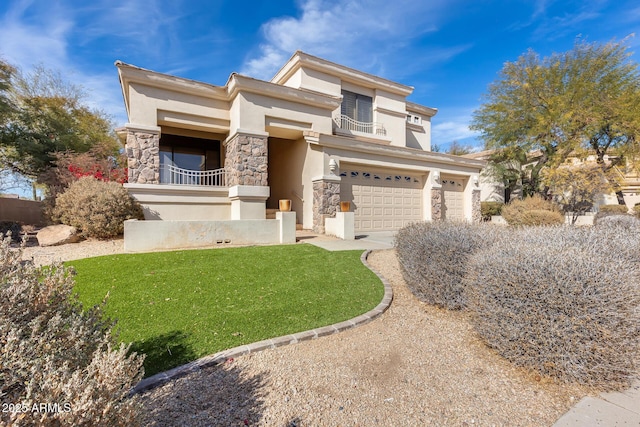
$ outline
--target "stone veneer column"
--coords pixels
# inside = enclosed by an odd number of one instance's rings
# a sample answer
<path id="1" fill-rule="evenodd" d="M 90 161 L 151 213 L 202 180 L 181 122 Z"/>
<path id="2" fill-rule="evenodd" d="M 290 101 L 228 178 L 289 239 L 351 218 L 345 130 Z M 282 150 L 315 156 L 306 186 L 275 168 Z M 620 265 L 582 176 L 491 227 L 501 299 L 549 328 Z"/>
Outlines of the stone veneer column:
<path id="1" fill-rule="evenodd" d="M 431 221 L 438 221 L 442 220 L 442 202 L 443 198 L 442 187 L 440 180 L 440 172 L 436 170 L 437 171 L 431 171 L 429 175 L 429 179 L 431 184 L 431 192 L 430 196 L 431 200 Z"/>
<path id="2" fill-rule="evenodd" d="M 141 130 L 133 128 L 128 128 L 125 148 L 128 160 L 128 182 L 142 184 L 158 184 L 160 177 L 160 162 L 159 149 L 160 131 L 145 130 Z"/>
<path id="3" fill-rule="evenodd" d="M 268 186 L 268 137 L 264 136 L 241 134 L 236 134 L 225 143 L 226 150 L 225 159 L 225 167 L 227 175 L 227 186 L 230 187 L 237 185 L 264 186 Z"/>
<path id="4" fill-rule="evenodd" d="M 432 221 L 437 221 L 442 220 L 442 190 L 439 186 L 438 188 L 431 188 L 431 203 Z"/>
<path id="5" fill-rule="evenodd" d="M 335 176 L 325 176 L 313 180 L 313 231 L 317 233 L 325 233 L 324 221 L 325 217 L 334 217 L 339 210 L 340 200 L 340 178 Z"/>
<path id="6" fill-rule="evenodd" d="M 472 222 L 477 223 L 481 222 L 482 218 L 481 211 L 481 190 L 478 188 L 474 188 L 472 191 Z"/>

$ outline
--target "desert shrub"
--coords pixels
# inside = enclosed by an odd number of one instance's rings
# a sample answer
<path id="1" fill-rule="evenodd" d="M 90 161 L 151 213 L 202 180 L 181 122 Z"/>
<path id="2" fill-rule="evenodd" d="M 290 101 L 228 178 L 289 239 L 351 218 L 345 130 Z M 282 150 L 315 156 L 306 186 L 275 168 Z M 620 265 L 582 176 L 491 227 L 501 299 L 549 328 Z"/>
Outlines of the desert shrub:
<path id="1" fill-rule="evenodd" d="M 493 232 L 494 226 L 487 224 L 472 224 L 448 222 L 425 222 L 410 225 L 400 230 L 395 239 L 395 245 L 402 272 L 408 287 L 416 297 L 422 301 L 450 309 L 462 309 L 465 305 L 462 294 L 463 286 L 462 282 L 466 272 L 468 260 L 473 253 L 484 246 L 489 245 L 497 233 Z"/>
<path id="2" fill-rule="evenodd" d="M 59 264 L 43 270 L 37 268 L 30 262 L 21 262 L 21 250 L 11 250 L 8 237 L 0 240 L 0 394 L 3 402 L 20 405 L 21 412 L 0 412 L 0 425 L 85 426 L 103 425 L 116 426 L 138 425 L 138 399 L 128 397 L 129 390 L 142 376 L 142 358 L 133 353 L 129 355 L 127 346 L 114 347 L 110 331 L 112 324 L 103 320 L 100 306 L 84 312 L 72 290 L 73 282 L 69 272 Z M 48 404 L 50 409 L 32 411 L 33 405 Z"/>
<path id="3" fill-rule="evenodd" d="M 596 222 L 594 218 L 594 224 L 598 227 L 618 227 L 623 228 L 629 230 L 636 230 L 640 232 L 640 218 L 633 215 L 623 214 L 625 215 L 621 215 L 610 215 L 598 218 Z"/>
<path id="4" fill-rule="evenodd" d="M 603 219 L 612 216 L 627 216 L 628 209 L 626 205 L 612 204 L 610 205 L 601 205 L 598 212 L 594 216 L 594 225 L 599 223 Z"/>
<path id="5" fill-rule="evenodd" d="M 635 204 L 633 209 L 634 215 L 638 218 L 640 218 L 640 203 L 636 203 L 638 204 Z"/>
<path id="6" fill-rule="evenodd" d="M 492 216 L 496 216 L 501 214 L 502 207 L 504 206 L 504 203 L 492 201 L 488 201 L 484 202 L 481 202 L 481 214 L 483 221 L 490 221 Z"/>
<path id="7" fill-rule="evenodd" d="M 69 185 L 68 189 L 58 196 L 53 211 L 53 219 L 62 223 L 78 228 L 85 237 L 110 238 L 123 233 L 125 219 L 143 219 L 142 210 L 140 206 L 119 183 L 111 182 L 103 182 L 90 177 L 83 177 Z"/>
<path id="8" fill-rule="evenodd" d="M 563 224 L 565 221 L 563 214 L 559 212 L 552 202 L 548 201 L 537 195 L 522 199 L 514 200 L 502 208 L 502 216 L 509 225 L 518 226 L 555 225 Z"/>
<path id="9" fill-rule="evenodd" d="M 626 205 L 614 204 L 609 204 L 607 205 L 603 205 L 599 206 L 599 212 L 609 213 L 626 214 L 627 214 L 628 210 L 627 206 Z"/>
<path id="10" fill-rule="evenodd" d="M 637 256 L 640 250 L 640 233 L 626 233 L 614 226 L 598 228 L 548 227 L 523 228 L 516 230 L 489 249 L 478 251 L 470 260 L 469 273 L 465 279 L 465 295 L 476 329 L 488 345 L 515 364 L 564 381 L 611 388 L 626 386 L 638 373 L 640 366 L 640 261 Z"/>
<path id="11" fill-rule="evenodd" d="M 22 231 L 22 226 L 19 222 L 11 221 L 0 221 L 0 236 L 4 236 L 9 232 L 13 241 L 20 241 L 21 237 L 20 235 Z"/>

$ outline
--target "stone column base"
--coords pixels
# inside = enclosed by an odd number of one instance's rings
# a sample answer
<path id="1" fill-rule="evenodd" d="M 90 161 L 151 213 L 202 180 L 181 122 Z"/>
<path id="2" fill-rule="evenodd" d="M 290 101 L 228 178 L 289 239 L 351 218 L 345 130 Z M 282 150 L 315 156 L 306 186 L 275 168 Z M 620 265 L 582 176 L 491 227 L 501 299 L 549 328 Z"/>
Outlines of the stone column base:
<path id="1" fill-rule="evenodd" d="M 339 211 L 340 197 L 340 177 L 334 176 L 323 176 L 312 180 L 313 184 L 313 231 L 317 233 L 325 233 L 325 218 L 332 218 Z"/>

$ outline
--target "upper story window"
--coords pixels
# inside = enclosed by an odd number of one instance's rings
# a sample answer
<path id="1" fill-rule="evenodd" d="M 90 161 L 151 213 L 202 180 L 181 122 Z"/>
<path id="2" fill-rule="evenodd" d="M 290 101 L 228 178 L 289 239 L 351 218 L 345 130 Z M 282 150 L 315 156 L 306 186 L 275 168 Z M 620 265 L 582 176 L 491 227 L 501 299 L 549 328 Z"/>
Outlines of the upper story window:
<path id="1" fill-rule="evenodd" d="M 422 123 L 422 119 L 420 116 L 414 115 L 409 114 L 408 116 L 407 114 L 407 122 L 410 123 L 418 125 L 421 125 Z"/>
<path id="2" fill-rule="evenodd" d="M 373 122 L 373 102 L 372 97 L 367 96 L 344 90 L 342 90 L 343 101 L 341 107 L 341 114 L 360 122 L 369 123 Z"/>

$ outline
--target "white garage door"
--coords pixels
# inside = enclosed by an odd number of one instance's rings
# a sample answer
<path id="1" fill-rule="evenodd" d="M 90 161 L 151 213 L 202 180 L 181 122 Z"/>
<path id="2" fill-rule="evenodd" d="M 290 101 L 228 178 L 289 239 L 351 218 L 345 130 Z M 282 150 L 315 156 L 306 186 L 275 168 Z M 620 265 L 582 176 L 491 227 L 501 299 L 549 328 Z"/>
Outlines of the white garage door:
<path id="1" fill-rule="evenodd" d="M 350 169 L 341 171 L 341 199 L 351 201 L 352 205 L 351 209 L 355 214 L 355 232 L 370 231 L 396 230 L 413 222 L 422 221 L 422 181 L 420 177 L 401 172 L 381 172 L 364 169 Z"/>
<path id="2" fill-rule="evenodd" d="M 465 218 L 464 213 L 464 181 L 461 179 L 442 178 L 443 199 L 442 204 L 443 220 L 464 221 Z"/>

